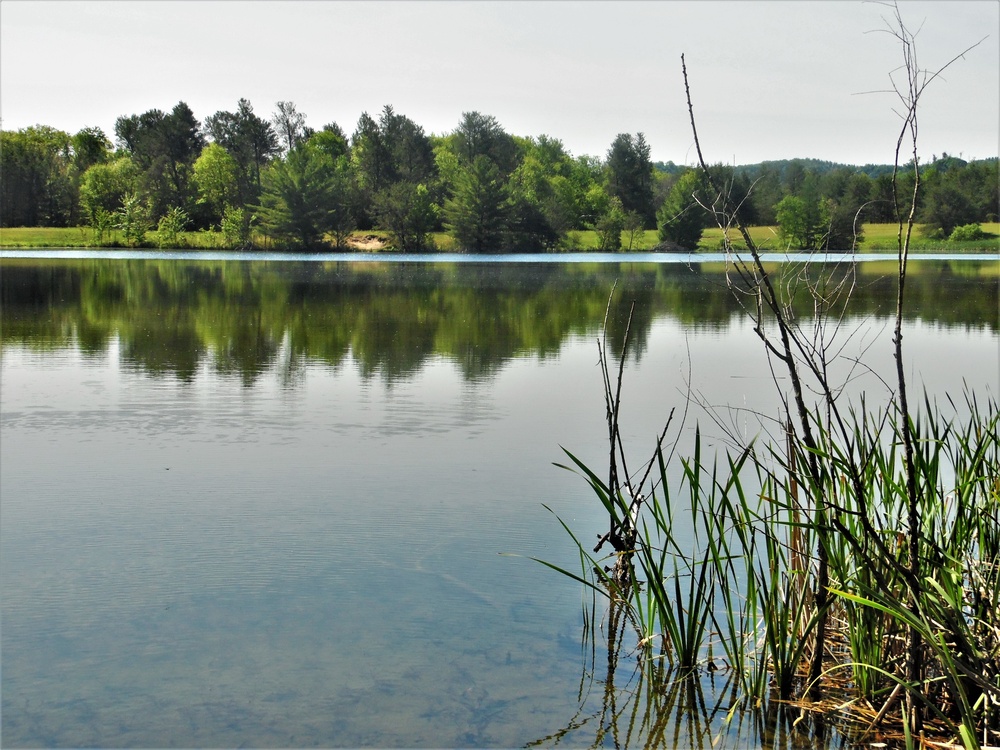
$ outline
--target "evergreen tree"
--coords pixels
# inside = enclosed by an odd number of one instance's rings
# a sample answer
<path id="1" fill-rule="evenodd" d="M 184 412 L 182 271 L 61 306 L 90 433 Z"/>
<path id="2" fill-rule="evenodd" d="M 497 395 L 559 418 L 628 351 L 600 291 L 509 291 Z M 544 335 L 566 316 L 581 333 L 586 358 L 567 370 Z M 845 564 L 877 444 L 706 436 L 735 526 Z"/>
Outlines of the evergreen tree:
<path id="1" fill-rule="evenodd" d="M 461 249 L 473 252 L 499 251 L 504 244 L 503 235 L 507 228 L 507 194 L 499 169 L 488 156 L 480 154 L 476 156 L 470 165 L 458 172 L 453 196 L 444 203 L 445 226 L 455 239 Z"/>
<path id="2" fill-rule="evenodd" d="M 625 212 L 635 212 L 642 216 L 646 227 L 653 227 L 655 222 L 653 169 L 650 157 L 650 148 L 641 132 L 634 136 L 627 134 L 619 134 L 611 145 L 607 155 L 608 194 L 619 199 Z"/>
<path id="3" fill-rule="evenodd" d="M 262 175 L 262 196 L 257 211 L 262 232 L 273 239 L 293 247 L 309 248 L 323 245 L 326 233 L 334 233 L 340 238 L 340 230 L 346 221 L 349 208 L 346 177 L 324 153 L 307 142 L 289 151 L 285 159 L 272 162 Z"/>

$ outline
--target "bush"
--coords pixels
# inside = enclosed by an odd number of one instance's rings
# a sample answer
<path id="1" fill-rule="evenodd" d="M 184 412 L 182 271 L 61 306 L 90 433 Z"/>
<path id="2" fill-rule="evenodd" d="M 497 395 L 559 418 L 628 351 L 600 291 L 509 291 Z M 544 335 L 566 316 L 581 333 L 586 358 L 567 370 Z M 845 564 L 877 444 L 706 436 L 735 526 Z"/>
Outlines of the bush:
<path id="1" fill-rule="evenodd" d="M 116 222 L 114 227 L 122 231 L 126 245 L 130 247 L 139 247 L 145 242 L 146 233 L 149 227 L 148 206 L 134 193 L 129 193 L 123 198 L 121 208 L 114 214 Z"/>
<path id="2" fill-rule="evenodd" d="M 183 209 L 174 206 L 168 209 L 166 213 L 158 222 L 156 236 L 157 245 L 161 248 L 180 246 L 180 235 L 189 222 L 189 217 Z"/>
<path id="3" fill-rule="evenodd" d="M 949 241 L 959 242 L 981 240 L 986 239 L 987 236 L 979 224 L 966 224 L 968 225 L 959 226 L 954 229 L 949 236 Z"/>

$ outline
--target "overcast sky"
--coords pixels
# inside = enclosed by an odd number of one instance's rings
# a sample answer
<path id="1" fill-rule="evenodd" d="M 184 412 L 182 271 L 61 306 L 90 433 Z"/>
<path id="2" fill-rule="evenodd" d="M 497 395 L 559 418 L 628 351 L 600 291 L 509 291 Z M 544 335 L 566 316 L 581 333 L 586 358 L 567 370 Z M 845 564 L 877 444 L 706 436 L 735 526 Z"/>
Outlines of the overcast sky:
<path id="1" fill-rule="evenodd" d="M 6 131 L 43 123 L 72 133 L 86 126 L 100 126 L 112 139 L 115 118 L 156 108 L 167 111 L 183 99 L 201 120 L 219 110 L 235 110 L 238 98 L 249 98 L 259 116 L 270 117 L 278 100 L 292 100 L 315 129 L 335 120 L 350 136 L 362 111 L 375 115 L 388 103 L 432 134 L 452 132 L 466 110 L 492 115 L 513 135 L 558 137 L 573 155 L 604 156 L 616 134 L 644 132 L 655 160 L 691 163 L 695 159 L 679 59 L 685 53 L 703 150 L 708 161 L 742 164 L 774 159 L 811 157 L 852 164 L 891 163 L 899 125 L 895 97 L 884 92 L 902 59 L 897 41 L 882 30 L 893 11 L 880 4 L 850 0 L 612 2 L 563 0 L 518 2 L 390 0 L 339 1 L 151 0 L 74 1 L 0 0 L 0 118 Z M 967 159 L 997 156 L 1000 143 L 1000 4 L 997 0 L 901 2 L 903 19 L 916 31 L 919 67 L 933 70 L 987 37 L 927 90 L 919 123 L 923 158 L 946 151 Z"/>

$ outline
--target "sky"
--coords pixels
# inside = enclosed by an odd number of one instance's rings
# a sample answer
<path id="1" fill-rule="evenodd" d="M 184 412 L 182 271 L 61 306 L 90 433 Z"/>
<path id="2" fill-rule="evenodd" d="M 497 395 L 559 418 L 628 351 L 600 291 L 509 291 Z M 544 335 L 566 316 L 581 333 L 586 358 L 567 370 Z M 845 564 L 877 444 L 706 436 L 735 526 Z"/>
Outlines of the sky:
<path id="1" fill-rule="evenodd" d="M 700 141 L 707 161 L 741 164 L 788 158 L 815 158 L 849 164 L 892 163 L 901 124 L 891 79 L 903 61 L 899 43 L 888 31 L 893 9 L 883 4 L 853 0 L 675 0 L 671 1 L 529 0 L 356 0 L 0 0 L 0 118 L 4 131 L 42 124 L 72 133 L 84 127 L 100 126 L 113 141 L 116 117 L 187 103 L 200 120 L 220 110 L 234 111 L 240 97 L 249 99 L 258 115 L 269 119 L 277 101 L 293 101 L 314 129 L 335 121 L 350 136 L 362 112 L 376 116 L 387 103 L 432 134 L 449 134 L 468 110 L 494 116 L 512 135 L 557 137 L 571 154 L 604 157 L 617 134 L 644 132 L 653 160 L 692 165 L 696 158 L 680 66 L 685 54 Z M 998 0 L 899 1 L 901 16 L 916 36 L 917 63 L 933 72 L 978 43 L 925 89 L 919 116 L 919 147 L 924 161 L 945 152 L 967 159 L 995 157 L 1000 149 L 1000 8 Z"/>

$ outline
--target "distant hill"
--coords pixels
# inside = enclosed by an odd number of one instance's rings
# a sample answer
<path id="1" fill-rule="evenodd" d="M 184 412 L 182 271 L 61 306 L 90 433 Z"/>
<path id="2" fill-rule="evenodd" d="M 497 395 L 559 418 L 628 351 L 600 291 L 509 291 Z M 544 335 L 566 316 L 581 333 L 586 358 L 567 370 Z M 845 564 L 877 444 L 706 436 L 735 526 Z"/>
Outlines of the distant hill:
<path id="1" fill-rule="evenodd" d="M 867 164 L 859 166 L 809 158 L 776 160 L 737 166 L 736 173 L 751 176 L 759 175 L 762 171 L 777 171 L 781 178 L 784 178 L 789 169 L 800 169 L 821 175 L 835 170 L 848 169 L 858 173 L 863 173 L 874 179 L 883 174 L 891 174 L 894 168 L 893 164 Z M 939 157 L 933 156 L 931 162 L 923 162 L 923 167 L 933 167 L 941 173 L 952 169 L 966 166 L 969 162 L 958 157 L 944 153 Z M 682 170 L 671 162 L 665 164 L 658 162 L 653 166 L 662 171 L 672 172 Z M 975 161 L 982 162 L 998 162 L 997 156 Z"/>
<path id="2" fill-rule="evenodd" d="M 893 170 L 893 164 L 867 164 L 863 166 L 859 166 L 809 158 L 797 158 L 762 162 L 754 164 L 742 165 L 735 168 L 737 173 L 752 176 L 759 174 L 763 171 L 776 171 L 783 180 L 790 169 L 812 172 L 821 175 L 837 170 L 848 169 L 875 178 L 882 174 L 891 174 Z"/>

